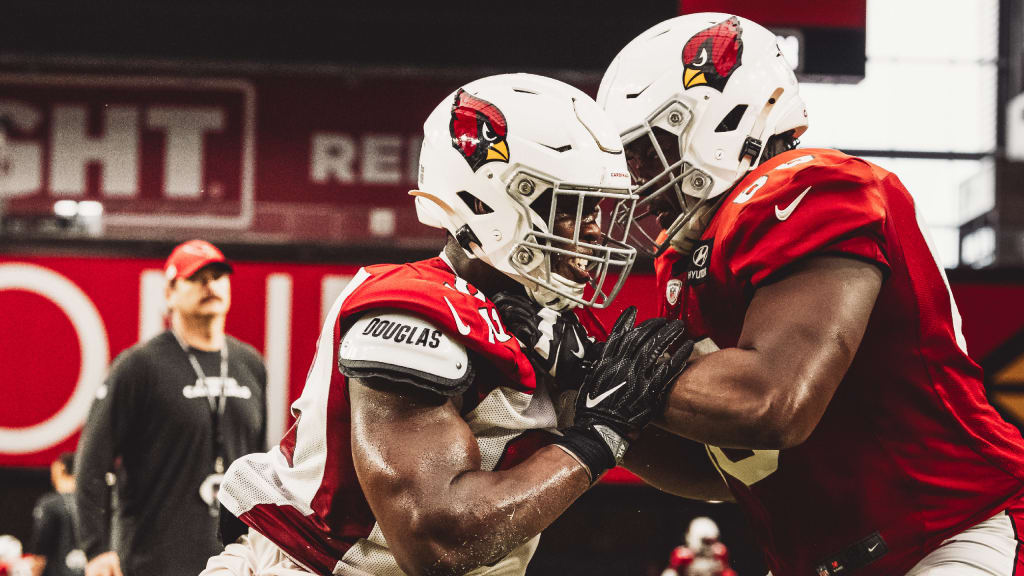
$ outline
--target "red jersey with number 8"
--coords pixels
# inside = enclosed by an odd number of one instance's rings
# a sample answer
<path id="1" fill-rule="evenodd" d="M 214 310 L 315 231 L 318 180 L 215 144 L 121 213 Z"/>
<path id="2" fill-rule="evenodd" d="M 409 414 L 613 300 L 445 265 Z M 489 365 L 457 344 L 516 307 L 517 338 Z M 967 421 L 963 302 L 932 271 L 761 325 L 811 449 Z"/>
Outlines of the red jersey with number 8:
<path id="1" fill-rule="evenodd" d="M 901 575 L 947 538 L 1005 509 L 1024 493 L 1024 442 L 1018 429 L 1004 421 L 986 400 L 981 368 L 969 358 L 959 316 L 943 272 L 920 225 L 911 196 L 895 175 L 866 161 L 831 150 L 809 149 L 788 151 L 752 170 L 729 194 L 688 258 L 670 250 L 655 262 L 664 315 L 684 318 L 696 337 L 710 336 L 720 348 L 736 346 L 753 291 L 785 274 L 787 267 L 801 259 L 821 255 L 840 255 L 871 262 L 883 270 L 884 280 L 859 350 L 817 427 L 804 444 L 783 451 L 707 449 L 749 518 L 774 576 L 834 574 L 847 562 L 856 575 Z"/>

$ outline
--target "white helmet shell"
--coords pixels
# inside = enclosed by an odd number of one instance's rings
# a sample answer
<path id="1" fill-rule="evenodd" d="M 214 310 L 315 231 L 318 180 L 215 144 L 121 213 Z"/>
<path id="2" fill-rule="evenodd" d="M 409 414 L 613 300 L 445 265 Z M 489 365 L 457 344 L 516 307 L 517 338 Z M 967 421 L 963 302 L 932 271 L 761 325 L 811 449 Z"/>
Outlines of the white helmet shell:
<path id="1" fill-rule="evenodd" d="M 777 45 L 775 34 L 751 20 L 723 13 L 699 13 L 676 17 L 658 24 L 638 36 L 620 51 L 605 73 L 598 92 L 598 103 L 610 114 L 626 146 L 644 136 L 655 143 L 655 127 L 678 137 L 682 164 L 676 166 L 660 152 L 666 172 L 674 172 L 672 186 L 665 186 L 665 178 L 651 178 L 661 186 L 654 194 L 673 190 L 705 202 L 726 192 L 758 162 L 764 145 L 771 136 L 792 131 L 796 138 L 807 129 L 807 116 L 796 78 Z M 686 220 L 694 217 L 693 210 L 685 211 L 669 229 L 669 239 L 683 229 Z M 668 244 L 663 243 L 653 251 L 662 252 Z M 652 196 L 641 194 L 643 205 Z"/>
<path id="2" fill-rule="evenodd" d="M 22 558 L 23 549 L 21 541 L 11 535 L 5 534 L 0 536 L 0 561 L 9 562 L 19 560 Z"/>
<path id="3" fill-rule="evenodd" d="M 635 250 L 626 244 L 629 223 L 626 218 L 607 219 L 611 228 L 617 220 L 622 229 L 608 230 L 601 243 L 588 243 L 579 237 L 584 205 L 605 200 L 616 209 L 631 211 L 635 200 L 618 133 L 604 112 L 584 92 L 556 80 L 529 74 L 510 74 L 483 78 L 463 86 L 440 103 L 425 121 L 419 173 L 419 190 L 415 191 L 418 218 L 425 224 L 449 230 L 470 256 L 480 259 L 524 285 L 536 302 L 557 310 L 581 304 L 598 308 L 607 306 L 618 292 L 635 259 Z M 584 297 L 585 286 L 553 272 L 552 256 L 579 258 L 590 274 L 591 295 Z M 569 200 L 575 201 L 576 229 L 568 242 L 553 233 L 556 207 L 564 207 Z M 540 204 L 551 207 L 544 214 L 535 210 Z M 477 200 L 485 209 L 474 209 Z M 613 283 L 609 271 L 617 275 Z"/>
<path id="4" fill-rule="evenodd" d="M 719 537 L 719 529 L 716 523 L 710 517 L 695 517 L 690 523 L 685 538 L 686 546 L 696 553 L 701 551 L 707 544 L 718 541 Z"/>

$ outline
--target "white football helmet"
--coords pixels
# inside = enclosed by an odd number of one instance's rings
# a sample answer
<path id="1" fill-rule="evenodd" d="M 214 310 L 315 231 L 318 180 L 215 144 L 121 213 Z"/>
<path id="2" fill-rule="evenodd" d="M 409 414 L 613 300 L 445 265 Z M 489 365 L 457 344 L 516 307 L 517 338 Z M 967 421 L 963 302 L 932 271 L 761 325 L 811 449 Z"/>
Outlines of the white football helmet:
<path id="1" fill-rule="evenodd" d="M 635 217 L 656 216 L 667 233 L 663 239 L 657 239 L 640 225 L 633 226 L 634 242 L 655 256 L 671 245 L 687 253 L 706 227 L 717 199 L 758 163 L 770 137 L 791 132 L 794 139 L 807 129 L 807 116 L 796 78 L 777 45 L 775 34 L 750 20 L 723 13 L 698 13 L 673 18 L 651 27 L 624 47 L 612 62 L 599 85 L 598 102 L 611 115 L 623 140 L 640 199 Z M 666 211 L 663 207 L 674 204 L 676 208 Z"/>
<path id="2" fill-rule="evenodd" d="M 637 198 L 631 191 L 630 179 L 618 134 L 610 120 L 588 95 L 560 81 L 528 74 L 510 74 L 483 78 L 463 86 L 440 103 L 425 121 L 419 171 L 419 190 L 412 191 L 421 223 L 448 230 L 470 257 L 478 258 L 519 282 L 537 303 L 558 310 L 580 305 L 604 308 L 616 296 L 632 266 L 637 252 L 627 244 L 630 217 Z M 620 226 L 603 231 L 600 238 L 581 236 L 581 225 L 604 199 L 605 210 L 624 210 L 630 213 L 614 219 Z M 575 229 L 568 238 L 555 234 L 557 214 L 575 216 Z M 583 294 L 588 283 L 592 293 Z"/>
<path id="3" fill-rule="evenodd" d="M 690 523 L 687 531 L 685 535 L 685 542 L 687 547 L 695 553 L 699 553 L 706 547 L 719 540 L 719 529 L 716 523 L 711 519 L 707 517 L 696 517 Z"/>

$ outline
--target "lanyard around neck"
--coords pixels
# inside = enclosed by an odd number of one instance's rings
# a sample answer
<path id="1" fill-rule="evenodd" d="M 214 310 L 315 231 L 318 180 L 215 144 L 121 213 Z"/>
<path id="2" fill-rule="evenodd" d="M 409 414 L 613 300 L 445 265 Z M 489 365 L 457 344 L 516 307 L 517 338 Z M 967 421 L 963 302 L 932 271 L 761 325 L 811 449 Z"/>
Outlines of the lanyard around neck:
<path id="1" fill-rule="evenodd" d="M 171 331 L 179 345 L 186 354 L 194 372 L 205 389 L 211 415 L 211 423 L 214 446 L 214 471 L 220 475 L 224 470 L 223 439 L 220 426 L 226 405 L 226 394 L 228 367 L 227 341 L 220 349 L 220 386 L 219 395 L 215 396 L 207 382 L 207 378 L 198 360 L 182 337 L 175 332 Z"/>

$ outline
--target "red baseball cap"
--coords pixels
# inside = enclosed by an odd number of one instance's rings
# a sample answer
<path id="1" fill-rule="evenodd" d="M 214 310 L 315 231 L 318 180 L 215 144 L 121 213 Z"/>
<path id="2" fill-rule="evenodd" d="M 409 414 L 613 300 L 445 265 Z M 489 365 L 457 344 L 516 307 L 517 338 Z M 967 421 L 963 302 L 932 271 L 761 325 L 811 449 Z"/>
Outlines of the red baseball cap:
<path id="1" fill-rule="evenodd" d="M 228 273 L 233 272 L 233 269 L 220 250 L 210 243 L 204 240 L 194 239 L 180 244 L 172 251 L 165 264 L 165 277 L 169 280 L 177 278 L 186 278 L 190 277 L 204 267 L 213 264 L 221 265 Z"/>

